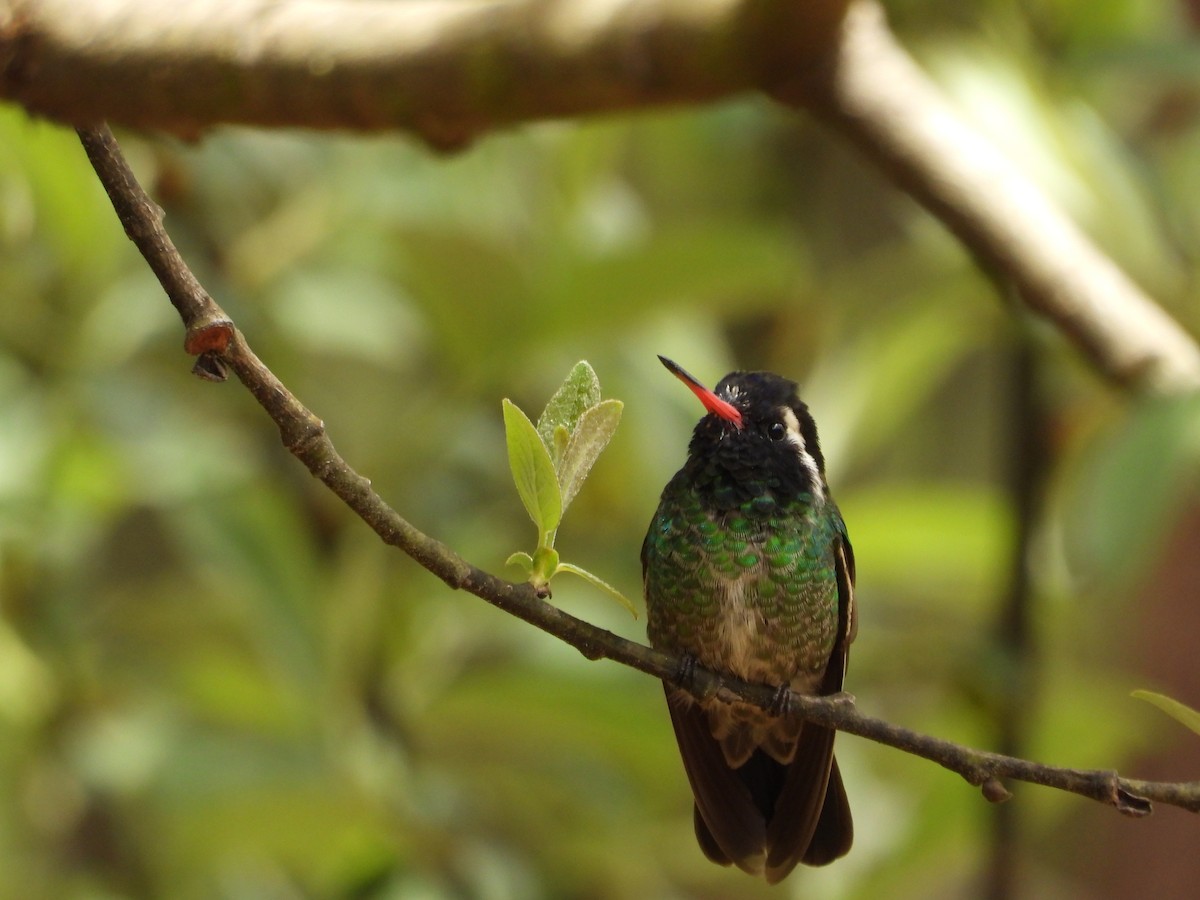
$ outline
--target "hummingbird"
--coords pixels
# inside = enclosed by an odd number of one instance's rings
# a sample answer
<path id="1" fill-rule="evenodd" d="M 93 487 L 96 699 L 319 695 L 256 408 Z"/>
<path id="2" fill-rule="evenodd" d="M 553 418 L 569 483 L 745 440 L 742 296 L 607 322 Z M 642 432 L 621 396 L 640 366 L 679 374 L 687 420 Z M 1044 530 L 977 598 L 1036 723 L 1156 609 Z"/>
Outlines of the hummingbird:
<path id="1" fill-rule="evenodd" d="M 681 682 L 696 665 L 745 680 L 779 687 L 780 702 L 768 712 L 747 703 L 697 698 L 664 680 L 668 709 L 694 799 L 694 826 L 700 849 L 711 860 L 778 883 L 800 863 L 822 866 L 848 853 L 854 836 L 850 808 L 833 751 L 835 731 L 786 715 L 786 690 L 825 696 L 842 690 L 849 648 L 857 629 L 854 599 L 855 563 L 845 524 L 829 492 L 816 426 L 793 381 L 769 372 L 731 372 L 710 391 L 677 364 L 660 355 L 661 362 L 697 396 L 707 411 L 693 430 L 686 462 L 664 489 L 641 550 L 649 639 L 654 647 L 681 655 Z"/>

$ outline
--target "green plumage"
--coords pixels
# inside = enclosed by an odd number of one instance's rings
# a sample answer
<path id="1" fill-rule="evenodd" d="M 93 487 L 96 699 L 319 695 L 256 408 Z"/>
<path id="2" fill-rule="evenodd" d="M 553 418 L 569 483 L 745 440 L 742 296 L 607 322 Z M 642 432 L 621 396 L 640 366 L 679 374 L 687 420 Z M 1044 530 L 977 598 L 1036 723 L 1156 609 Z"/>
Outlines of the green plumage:
<path id="1" fill-rule="evenodd" d="M 687 462 L 665 488 L 641 550 L 650 643 L 694 660 L 699 666 L 749 681 L 825 695 L 841 689 L 848 647 L 854 635 L 853 558 L 843 520 L 828 491 L 816 429 L 792 382 L 768 373 L 731 373 L 710 393 L 672 363 L 664 361 L 710 409 L 695 429 Z M 850 813 L 833 753 L 833 732 L 788 716 L 775 716 L 749 704 L 711 699 L 699 704 L 685 691 L 667 684 L 668 705 L 696 803 L 696 832 L 703 852 L 714 860 L 778 882 L 800 862 L 820 866 L 846 853 L 853 838 Z"/>
<path id="2" fill-rule="evenodd" d="M 726 619 L 744 610 L 762 619 L 762 628 L 747 642 L 749 655 L 732 675 L 779 685 L 799 675 L 814 677 L 822 673 L 832 652 L 838 623 L 835 545 L 845 532 L 839 513 L 830 500 L 815 510 L 808 495 L 763 514 L 752 499 L 729 511 L 706 509 L 696 488 L 682 472 L 667 486 L 646 538 L 646 592 L 649 636 L 654 645 L 692 654 L 704 667 L 729 669 L 727 633 L 732 626 Z M 736 591 L 741 591 L 738 609 L 728 609 L 725 602 Z"/>

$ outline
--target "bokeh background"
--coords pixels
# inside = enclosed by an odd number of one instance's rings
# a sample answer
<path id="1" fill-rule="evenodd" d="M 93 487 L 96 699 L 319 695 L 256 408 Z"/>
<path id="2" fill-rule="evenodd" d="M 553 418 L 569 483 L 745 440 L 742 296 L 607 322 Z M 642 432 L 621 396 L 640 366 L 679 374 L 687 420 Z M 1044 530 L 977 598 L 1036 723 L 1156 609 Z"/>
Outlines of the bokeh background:
<path id="1" fill-rule="evenodd" d="M 798 379 L 821 428 L 831 480 L 858 552 L 861 626 L 847 683 L 865 711 L 961 742 L 1063 764 L 1182 781 L 1200 773 L 1200 739 L 1128 694 L 1149 687 L 1200 707 L 1199 403 L 1126 397 L 1099 380 L 1061 339 L 998 293 L 946 231 L 833 136 L 758 99 L 712 107 L 540 125 L 489 137 L 457 156 L 438 159 L 408 139 L 220 130 L 193 144 L 127 133 L 119 136 L 190 264 L 268 364 L 326 423 L 338 448 L 407 518 L 492 572 L 535 539 L 508 476 L 499 399 L 508 396 L 535 414 L 575 360 L 589 359 L 609 395 L 626 401 L 624 423 L 562 524 L 560 551 L 637 597 L 639 544 L 662 486 L 681 463 L 699 405 L 654 359 L 664 352 L 710 383 L 732 368 L 768 368 Z M 31 898 L 251 898 L 1186 897 L 1200 880 L 1200 819 L 1168 807 L 1139 822 L 1082 799 L 1020 784 L 1004 808 L 936 766 L 845 735 L 838 744 L 859 835 L 849 858 L 771 889 L 704 861 L 692 838 L 691 803 L 657 683 L 612 663 L 597 663 L 437 580 L 379 541 L 282 449 L 273 426 L 238 384 L 210 385 L 191 376 L 176 315 L 120 228 L 71 131 L 0 108 L 0 895 Z M 953 100 L 1194 334 L 1200 327 L 1195 268 L 1200 248 L 1200 3 L 1133 0 L 951 3 L 898 0 L 889 9 L 898 32 Z M 585 584 L 562 579 L 554 603 L 639 641 L 645 627 Z"/>

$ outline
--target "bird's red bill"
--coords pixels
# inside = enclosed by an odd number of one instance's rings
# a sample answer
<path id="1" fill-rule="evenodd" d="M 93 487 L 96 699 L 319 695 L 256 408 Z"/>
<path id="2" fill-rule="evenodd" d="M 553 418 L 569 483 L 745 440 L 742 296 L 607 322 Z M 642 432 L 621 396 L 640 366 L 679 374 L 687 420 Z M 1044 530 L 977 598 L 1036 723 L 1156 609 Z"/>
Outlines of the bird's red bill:
<path id="1" fill-rule="evenodd" d="M 741 428 L 742 424 L 742 416 L 740 411 L 733 405 L 705 387 L 685 370 L 670 359 L 659 355 L 659 359 L 668 370 L 678 378 L 697 396 L 708 412 Z"/>

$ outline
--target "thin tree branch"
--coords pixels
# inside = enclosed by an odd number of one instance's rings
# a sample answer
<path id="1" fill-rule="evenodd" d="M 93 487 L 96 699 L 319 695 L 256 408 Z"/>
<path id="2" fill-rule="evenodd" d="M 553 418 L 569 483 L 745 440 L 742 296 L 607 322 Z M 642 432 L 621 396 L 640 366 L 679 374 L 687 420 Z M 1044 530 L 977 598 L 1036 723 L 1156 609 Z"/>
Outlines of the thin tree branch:
<path id="1" fill-rule="evenodd" d="M 994 636 L 1003 675 L 988 693 L 992 698 L 998 751 L 1016 757 L 1026 750 L 1030 724 L 1039 702 L 1040 660 L 1034 611 L 1035 599 L 1031 560 L 1050 453 L 1047 439 L 1048 423 L 1039 387 L 1039 356 L 1031 335 L 1020 330 L 1005 353 L 1006 397 L 1001 428 L 1008 446 L 1004 456 L 1006 490 L 1015 514 L 1016 531 L 1009 559 L 1009 587 L 1000 602 Z M 1018 884 L 1021 868 L 1017 863 L 1021 851 L 1019 817 L 1024 812 L 1015 806 L 1000 805 L 991 819 L 991 839 L 984 880 L 986 900 L 1008 900 L 1019 895 Z"/>
<path id="2" fill-rule="evenodd" d="M 151 265 L 184 322 L 186 348 L 211 362 L 200 374 L 219 379 L 228 365 L 278 426 L 284 445 L 378 534 L 455 589 L 465 590 L 577 648 L 587 659 L 607 658 L 667 681 L 679 682 L 682 661 L 678 657 L 635 643 L 577 618 L 538 598 L 531 584 L 513 584 L 474 567 L 443 544 L 421 532 L 392 509 L 336 451 L 321 422 L 260 361 L 227 316 L 195 279 L 164 230 L 161 212 L 136 181 L 107 126 L 77 131 L 91 162 L 109 195 L 127 233 Z M 923 735 L 859 712 L 851 696 L 814 697 L 791 693 L 790 710 L 799 717 L 872 740 L 936 762 L 983 789 L 984 796 L 995 802 L 1009 797 L 999 779 L 1008 778 L 1048 786 L 1094 799 L 1132 816 L 1147 815 L 1154 800 L 1200 813 L 1200 782 L 1168 783 L 1131 780 L 1110 771 L 1060 768 L 961 746 L 939 738 Z M 682 686 L 699 697 L 738 698 L 769 710 L 776 701 L 776 687 L 751 684 L 697 668 Z"/>

